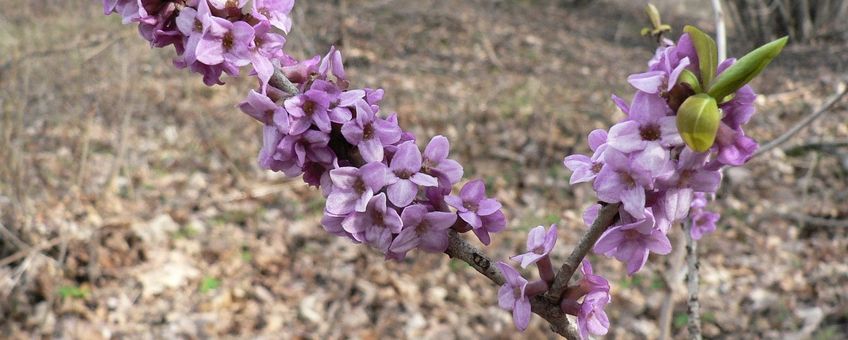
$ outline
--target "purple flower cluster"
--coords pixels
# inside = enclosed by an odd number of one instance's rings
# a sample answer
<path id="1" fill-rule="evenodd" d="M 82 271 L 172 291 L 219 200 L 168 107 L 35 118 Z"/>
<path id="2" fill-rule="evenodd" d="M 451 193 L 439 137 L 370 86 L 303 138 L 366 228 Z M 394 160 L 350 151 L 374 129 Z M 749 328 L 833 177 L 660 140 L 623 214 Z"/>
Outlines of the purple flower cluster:
<path id="1" fill-rule="evenodd" d="M 396 114 L 384 116 L 379 105 L 384 91 L 371 89 L 350 89 L 339 51 L 332 47 L 327 55 L 310 59 L 282 69 L 299 89 L 299 95 L 287 96 L 271 86 L 265 94 L 254 90 L 238 107 L 264 125 L 264 142 L 258 161 L 263 168 L 282 172 L 289 177 L 302 176 L 307 183 L 321 188 L 327 199 L 322 224 L 328 232 L 374 247 L 391 259 L 402 259 L 411 250 L 417 248 L 429 252 L 444 252 L 448 245 L 448 233 L 451 228 L 461 232 L 473 230 L 485 245 L 490 242 L 489 233 L 503 230 L 507 224 L 499 202 L 486 197 L 483 182 L 478 180 L 468 182 L 457 196 L 450 195 L 453 186 L 461 181 L 463 170 L 459 163 L 449 158 L 450 142 L 443 136 L 432 137 L 422 153 L 413 134 L 400 128 Z M 458 212 L 450 212 L 452 205 Z"/>
<path id="2" fill-rule="evenodd" d="M 631 75 L 627 80 L 637 90 L 630 103 L 614 96 L 615 103 L 628 117 L 613 126 L 608 131 L 596 130 L 589 135 L 589 145 L 593 152 L 592 156 L 572 155 L 565 158 L 564 165 L 573 171 L 571 183 L 591 182 L 599 200 L 608 203 L 622 203 L 617 222 L 601 236 L 594 248 L 595 252 L 614 257 L 626 263 L 629 275 L 643 268 L 649 253 L 667 254 L 672 250 L 667 235 L 671 225 L 686 218 L 697 198 L 715 192 L 721 183 L 721 167 L 741 165 L 752 156 L 758 144 L 744 134 L 742 127 L 755 112 L 753 90 L 747 85 L 738 90 L 733 97 L 720 105 L 722 116 L 715 143 L 709 151 L 698 153 L 685 145 L 676 125 L 676 111 L 680 103 L 689 95 L 678 79 L 685 69 L 698 75 L 698 56 L 688 34 L 684 34 L 677 43 L 661 46 L 651 61 L 647 72 Z M 697 210 L 699 231 L 714 225 L 714 216 Z M 719 74 L 735 62 L 729 58 L 718 66 Z"/>
<path id="3" fill-rule="evenodd" d="M 325 55 L 297 62 L 282 50 L 291 24 L 290 14 L 295 0 L 103 0 L 104 13 L 120 13 L 124 23 L 138 23 L 141 35 L 155 47 L 174 46 L 178 54 L 174 65 L 201 73 L 207 85 L 222 84 L 220 78 L 223 72 L 238 77 L 241 67 L 250 65 L 260 85 L 237 107 L 263 125 L 263 143 L 257 161 L 262 168 L 280 172 L 290 177 L 303 176 L 304 181 L 321 189 L 327 199 L 322 224 L 327 231 L 379 249 L 387 258 L 400 259 L 415 247 L 428 252 L 444 252 L 448 245 L 448 233 L 451 228 L 460 232 L 473 231 L 485 245 L 490 243 L 490 233 L 502 231 L 507 224 L 499 202 L 485 196 L 484 182 L 477 180 L 468 182 L 457 195 L 451 195 L 452 187 L 462 179 L 463 169 L 459 163 L 449 158 L 450 142 L 443 136 L 432 137 L 422 155 L 413 134 L 399 128 L 397 114 L 383 115 L 379 105 L 385 92 L 380 89 L 351 89 L 344 68 L 341 52 L 333 48 Z M 294 95 L 267 85 L 278 67 L 299 91 Z"/>
<path id="4" fill-rule="evenodd" d="M 604 203 L 621 203 L 615 222 L 601 235 L 593 248 L 594 252 L 615 258 L 624 263 L 630 276 L 644 267 L 650 253 L 669 254 L 672 248 L 667 235 L 672 225 L 687 218 L 692 219 L 691 235 L 696 239 L 714 230 L 719 215 L 705 210 L 708 195 L 714 194 L 720 185 L 722 167 L 743 165 L 756 151 L 758 144 L 744 133 L 743 127 L 755 112 L 753 91 L 747 84 L 719 105 L 722 116 L 714 144 L 705 152 L 697 152 L 685 145 L 677 127 L 677 110 L 685 99 L 695 93 L 678 80 L 685 70 L 699 75 L 698 55 L 688 34 L 683 34 L 677 44 L 668 42 L 658 49 L 646 72 L 632 75 L 627 80 L 636 90 L 631 102 L 613 95 L 614 104 L 628 116 L 608 129 L 592 131 L 587 138 L 592 156 L 576 154 L 565 157 L 563 164 L 573 172 L 570 183 L 591 182 L 599 200 Z M 609 286 L 606 280 L 593 274 L 588 263 L 584 262 L 583 280 L 577 289 L 568 289 L 562 301 L 563 311 L 577 316 L 582 336 L 605 334 L 610 324 L 602 309 L 609 301 Z M 592 225 L 602 205 L 596 204 L 588 208 L 583 215 L 585 223 Z M 727 59 L 717 67 L 717 74 L 721 73 L 734 63 L 735 59 Z M 583 303 L 577 303 L 578 296 L 583 296 Z M 594 291 L 585 285 L 597 287 Z"/>
<path id="5" fill-rule="evenodd" d="M 284 34 L 290 30 L 291 24 L 290 14 L 295 0 L 254 0 L 250 2 L 243 0 L 102 0 L 105 14 L 117 13 L 122 16 L 124 24 L 138 23 L 141 35 L 155 47 L 174 46 L 179 56 L 173 61 L 178 68 L 187 68 L 202 75 L 206 85 L 223 84 L 220 78 L 223 73 L 238 77 L 241 67 L 250 65 L 265 88 L 274 71 L 274 65 L 288 66 L 294 64 L 294 60 L 283 52 L 282 48 L 286 41 Z"/>

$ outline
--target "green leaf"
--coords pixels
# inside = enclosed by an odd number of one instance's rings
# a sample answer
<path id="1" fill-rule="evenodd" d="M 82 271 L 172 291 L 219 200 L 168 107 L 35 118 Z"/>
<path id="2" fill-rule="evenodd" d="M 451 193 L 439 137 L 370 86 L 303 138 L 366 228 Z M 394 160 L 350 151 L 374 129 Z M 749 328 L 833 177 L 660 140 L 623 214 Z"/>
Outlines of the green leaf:
<path id="1" fill-rule="evenodd" d="M 711 82 L 716 72 L 718 63 L 718 57 L 716 44 L 712 37 L 695 27 L 688 25 L 684 27 L 684 32 L 689 34 L 689 36 L 693 43 L 699 60 L 699 67 L 701 82 L 704 87 Z"/>
<path id="2" fill-rule="evenodd" d="M 61 286 L 58 291 L 59 295 L 63 298 L 77 298 L 82 299 L 88 297 L 89 291 L 87 288 L 75 286 Z"/>
<path id="3" fill-rule="evenodd" d="M 213 277 L 205 277 L 201 282 L 199 289 L 200 293 L 206 293 L 216 289 L 220 287 L 221 283 L 221 281 Z"/>
<path id="4" fill-rule="evenodd" d="M 706 94 L 702 93 L 690 97 L 685 100 L 678 110 L 677 115 L 677 127 L 685 143 L 693 150 L 697 152 L 706 152 L 714 143 L 721 117 L 718 108 L 716 100 Z"/>
<path id="5" fill-rule="evenodd" d="M 693 72 L 688 69 L 684 69 L 678 78 L 678 83 L 685 83 L 689 85 L 691 89 L 698 93 L 703 92 L 697 77 Z"/>
<path id="6" fill-rule="evenodd" d="M 707 91 L 711 96 L 720 100 L 729 95 L 734 93 L 740 88 L 748 83 L 762 71 L 782 50 L 788 41 L 788 37 L 783 37 L 762 46 L 749 53 L 741 58 L 716 78 L 714 82 L 709 86 Z"/>

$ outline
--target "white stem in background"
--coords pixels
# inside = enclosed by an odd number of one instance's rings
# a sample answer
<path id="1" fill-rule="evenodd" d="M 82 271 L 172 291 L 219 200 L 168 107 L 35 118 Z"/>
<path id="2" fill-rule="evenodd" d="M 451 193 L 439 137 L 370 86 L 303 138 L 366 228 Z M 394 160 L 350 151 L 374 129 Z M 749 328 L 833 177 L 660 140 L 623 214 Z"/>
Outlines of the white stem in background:
<path id="1" fill-rule="evenodd" d="M 716 27 L 716 41 L 718 53 L 718 61 L 721 62 L 726 59 L 726 32 L 724 18 L 724 12 L 722 8 L 721 0 L 711 0 L 712 5 L 715 19 Z"/>

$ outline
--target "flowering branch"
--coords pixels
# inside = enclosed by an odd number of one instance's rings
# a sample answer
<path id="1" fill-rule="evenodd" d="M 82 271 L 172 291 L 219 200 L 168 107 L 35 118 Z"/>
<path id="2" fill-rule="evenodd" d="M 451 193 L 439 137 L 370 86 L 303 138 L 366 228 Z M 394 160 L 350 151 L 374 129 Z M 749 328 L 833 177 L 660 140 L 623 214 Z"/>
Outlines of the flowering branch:
<path id="1" fill-rule="evenodd" d="M 237 107 L 262 125 L 263 143 L 257 160 L 261 168 L 300 178 L 319 189 L 326 199 L 321 226 L 329 233 L 379 250 L 387 260 L 402 260 L 411 250 L 445 254 L 465 262 L 499 286 L 498 306 L 512 312 L 515 327 L 525 331 L 534 312 L 548 321 L 555 333 L 574 339 L 607 334 L 611 325 L 604 309 L 611 301 L 609 281 L 594 272 L 586 256 L 589 250 L 625 261 L 629 276 L 643 268 L 650 253 L 665 255 L 672 251 L 667 234 L 672 224 L 690 216 L 692 239 L 714 230 L 718 215 L 704 210 L 707 194 L 717 192 L 723 166 L 739 166 L 749 159 L 758 145 L 741 130 L 753 112 L 754 92 L 745 84 L 765 67 L 787 42 L 784 38 L 755 50 L 738 61 L 717 62 L 714 41 L 694 27 L 687 27 L 677 44 L 659 37 L 669 26 L 661 24 L 655 7 L 649 6 L 660 47 L 645 73 L 631 75 L 628 80 L 637 91 L 630 103 L 614 96 L 613 100 L 629 117 L 606 130 L 593 130 L 588 137 L 593 156 L 569 155 L 563 165 L 574 171 L 569 183 L 592 182 L 600 202 L 585 211 L 582 219 L 590 227 L 556 274 L 549 256 L 557 241 L 557 227 L 536 226 L 528 234 L 526 252 L 510 257 L 524 268 L 536 264 L 540 279 L 529 281 L 503 260 L 495 262 L 458 235 L 471 230 L 485 246 L 491 243 L 491 234 L 505 230 L 507 220 L 498 201 L 486 196 L 485 183 L 478 179 L 466 182 L 456 195 L 452 193 L 463 177 L 463 167 L 449 156 L 450 144 L 446 136 L 433 136 L 422 152 L 413 133 L 401 129 L 397 114 L 386 115 L 381 109 L 383 89 L 350 88 L 340 51 L 332 47 L 325 57 L 297 60 L 284 52 L 294 0 L 103 0 L 104 14 L 120 13 L 125 23 L 138 22 L 141 35 L 155 47 L 173 46 L 179 55 L 173 64 L 201 74 L 206 85 L 220 85 L 223 72 L 236 78 L 247 65 L 260 83 Z M 568 284 L 580 264 L 581 276 L 573 286 Z M 579 333 L 567 318 L 568 314 L 576 316 Z"/>
<path id="2" fill-rule="evenodd" d="M 463 261 L 498 285 L 503 285 L 506 281 L 503 275 L 494 265 L 494 261 L 477 248 L 467 242 L 456 231 L 452 231 L 449 235 L 449 242 L 448 249 L 444 252 L 452 258 Z M 573 325 L 568 319 L 566 315 L 561 309 L 557 300 L 541 295 L 537 295 L 530 299 L 530 303 L 532 307 L 532 311 L 543 318 L 550 323 L 552 331 L 570 340 L 575 339 L 580 339 L 579 335 Z"/>
<path id="3" fill-rule="evenodd" d="M 560 300 L 567 287 L 569 281 L 586 255 L 605 231 L 614 223 L 619 211 L 620 204 L 607 204 L 599 211 L 598 216 L 587 231 L 580 240 L 569 256 L 560 268 L 556 275 L 553 283 L 547 294 L 552 300 Z"/>

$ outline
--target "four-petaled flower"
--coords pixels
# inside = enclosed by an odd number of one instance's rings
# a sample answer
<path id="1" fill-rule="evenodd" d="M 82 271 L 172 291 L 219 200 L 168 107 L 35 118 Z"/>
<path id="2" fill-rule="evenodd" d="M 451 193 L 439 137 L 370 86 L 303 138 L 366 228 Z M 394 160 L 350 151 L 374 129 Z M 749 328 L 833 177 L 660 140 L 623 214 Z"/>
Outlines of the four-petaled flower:
<path id="1" fill-rule="evenodd" d="M 498 262 L 497 265 L 504 277 L 506 281 L 500 288 L 498 294 L 498 300 L 500 308 L 513 312 L 513 318 L 515 326 L 521 331 L 525 330 L 529 324 L 531 313 L 531 307 L 529 299 L 525 293 L 528 281 L 521 276 L 520 273 L 504 262 Z"/>
<path id="2" fill-rule="evenodd" d="M 478 179 L 467 182 L 460 191 L 459 196 L 453 195 L 445 197 L 445 201 L 451 206 L 458 210 L 458 215 L 474 229 L 480 228 L 484 226 L 481 217 L 493 214 L 501 209 L 501 204 L 496 200 L 485 197 L 485 185 L 482 180 Z"/>
<path id="3" fill-rule="evenodd" d="M 364 212 L 355 212 L 346 218 L 342 223 L 343 229 L 354 236 L 358 241 L 366 243 L 378 249 L 383 252 L 387 252 L 392 241 L 392 234 L 400 233 L 402 228 L 402 221 L 396 210 L 387 206 L 386 197 L 383 192 L 371 198 Z"/>
<path id="4" fill-rule="evenodd" d="M 448 246 L 448 230 L 453 225 L 457 218 L 455 214 L 446 212 L 434 211 L 428 211 L 427 206 L 416 204 L 405 208 L 401 214 L 401 219 L 403 223 L 403 228 L 399 235 L 395 238 L 391 245 L 390 250 L 395 253 L 405 253 L 412 249 L 417 247 L 425 251 L 433 253 L 440 253 L 445 251 Z"/>
<path id="5" fill-rule="evenodd" d="M 341 131 L 347 141 L 358 147 L 360 153 L 363 159 L 367 162 L 383 161 L 384 155 L 384 146 L 397 142 L 401 136 L 401 130 L 397 124 L 377 117 L 370 104 L 362 100 L 358 100 L 354 105 L 356 109 L 356 118 L 345 123 L 342 127 Z"/>
<path id="6" fill-rule="evenodd" d="M 433 187 L 438 184 L 437 179 L 421 171 L 422 159 L 420 151 L 413 141 L 409 141 L 401 144 L 397 149 L 390 163 L 387 179 L 389 184 L 387 190 L 389 200 L 395 205 L 399 207 L 404 207 L 410 204 L 417 195 L 419 186 L 424 187 Z"/>
<path id="7" fill-rule="evenodd" d="M 340 216 L 345 215 L 354 211 L 360 212 L 364 212 L 372 197 L 384 187 L 385 183 L 387 170 L 385 165 L 379 162 L 375 162 L 364 165 L 360 168 L 350 167 L 343 167 L 329 171 L 333 186 L 333 189 L 327 198 L 326 207 L 327 212 Z"/>
<path id="8" fill-rule="evenodd" d="M 628 223 L 612 227 L 601 236 L 593 248 L 594 252 L 612 256 L 621 261 L 626 263 L 628 274 L 632 275 L 644 266 L 650 252 L 665 255 L 671 252 L 671 243 L 663 231 L 655 227 L 655 221 L 652 210 L 649 208 L 644 211 L 644 217 Z"/>
<path id="9" fill-rule="evenodd" d="M 548 256 L 556 243 L 557 239 L 557 227 L 554 223 L 546 233 L 544 226 L 538 226 L 530 230 L 526 243 L 526 248 L 527 252 L 522 254 L 516 255 L 511 257 L 512 260 L 519 261 L 522 268 L 525 268 L 531 264 L 536 263 L 544 257 Z"/>
<path id="10" fill-rule="evenodd" d="M 611 300 L 610 296 L 607 292 L 598 291 L 587 294 L 580 306 L 577 317 L 578 325 L 580 332 L 581 338 L 588 339 L 589 334 L 598 336 L 607 334 L 610 324 L 609 320 L 604 310 L 606 306 Z"/>
<path id="11" fill-rule="evenodd" d="M 206 65 L 216 65 L 226 62 L 238 66 L 244 66 L 250 63 L 250 52 L 249 48 L 254 39 L 254 31 L 251 25 L 243 21 L 231 22 L 223 18 L 212 16 L 207 16 L 203 18 L 203 30 L 204 34 L 198 43 L 196 51 L 196 59 Z"/>
<path id="12" fill-rule="evenodd" d="M 569 181 L 572 184 L 590 181 L 594 179 L 604 166 L 604 151 L 606 150 L 607 132 L 601 129 L 595 129 L 589 135 L 589 146 L 594 153 L 591 158 L 581 154 L 576 154 L 565 157 L 563 165 L 574 172 Z"/>

